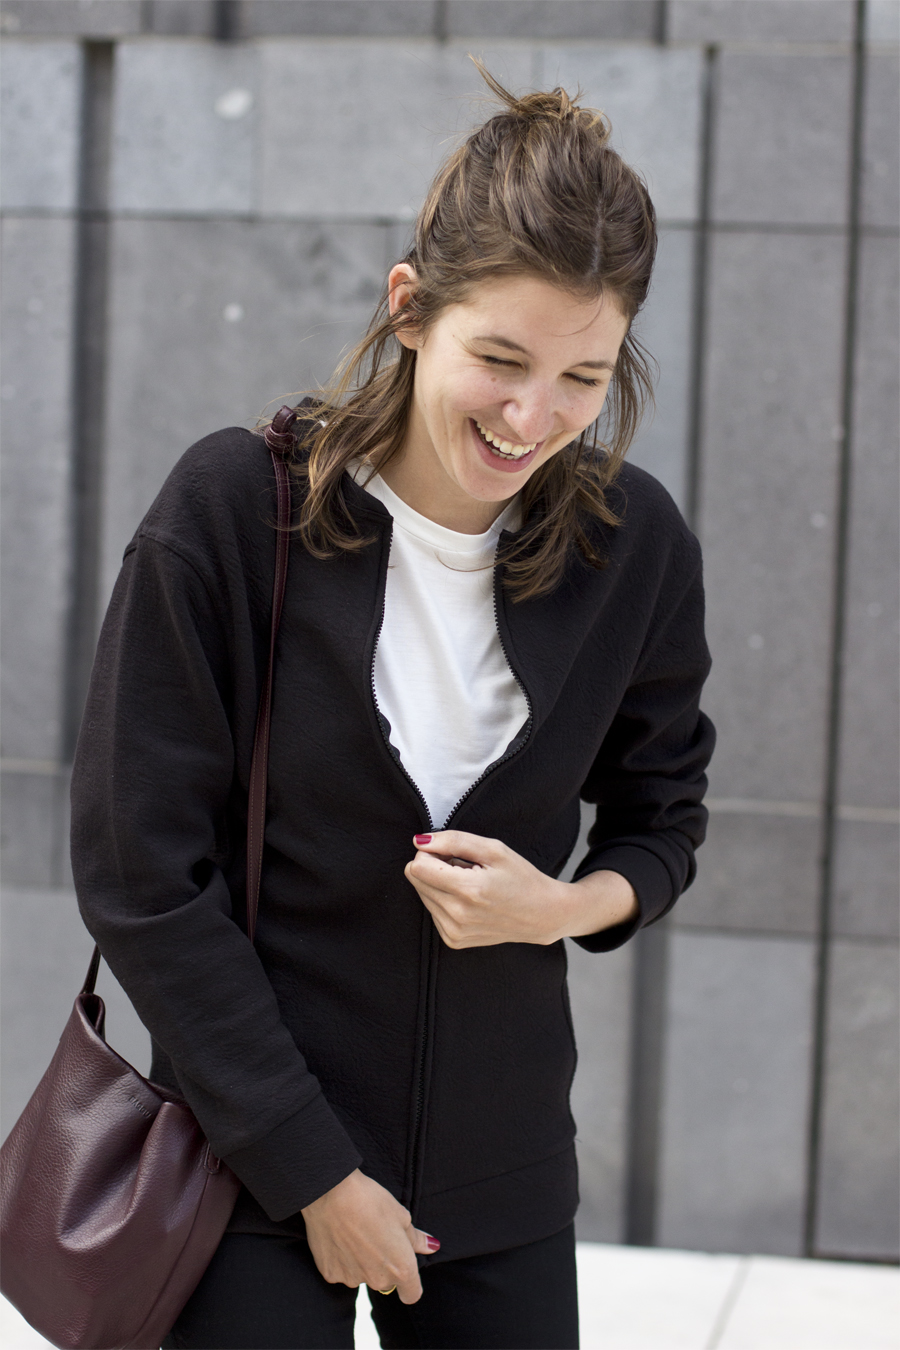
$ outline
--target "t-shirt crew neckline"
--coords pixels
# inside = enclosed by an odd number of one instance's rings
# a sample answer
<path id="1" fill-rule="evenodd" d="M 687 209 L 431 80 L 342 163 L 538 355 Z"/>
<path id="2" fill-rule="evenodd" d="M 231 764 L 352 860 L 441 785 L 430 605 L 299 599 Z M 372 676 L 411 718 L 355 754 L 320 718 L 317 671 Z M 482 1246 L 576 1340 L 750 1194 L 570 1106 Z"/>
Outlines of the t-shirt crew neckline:
<path id="1" fill-rule="evenodd" d="M 511 500 L 490 527 L 482 533 L 471 534 L 450 529 L 419 513 L 394 492 L 378 472 L 366 478 L 366 466 L 360 462 L 350 466 L 351 474 L 356 482 L 386 507 L 397 525 L 416 538 L 443 553 L 465 554 L 479 557 L 496 548 L 498 538 L 504 530 L 513 531 L 519 528 L 521 511 L 518 494 Z"/>

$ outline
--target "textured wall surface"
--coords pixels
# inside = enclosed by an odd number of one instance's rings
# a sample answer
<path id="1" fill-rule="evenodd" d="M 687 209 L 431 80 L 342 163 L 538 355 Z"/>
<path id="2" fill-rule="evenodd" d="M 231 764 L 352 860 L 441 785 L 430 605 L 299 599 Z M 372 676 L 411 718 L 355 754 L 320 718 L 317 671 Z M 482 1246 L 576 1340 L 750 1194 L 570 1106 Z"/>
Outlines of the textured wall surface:
<path id="1" fill-rule="evenodd" d="M 579 1127 L 583 1237 L 708 1249 L 897 1258 L 897 700 L 892 675 L 897 643 L 898 5 L 892 0 L 151 0 L 7 0 L 3 12 L 3 740 L 5 1129 L 42 1072 L 91 951 L 71 895 L 66 842 L 67 776 L 88 654 L 126 543 L 169 469 L 191 440 L 221 425 L 252 422 L 267 404 L 323 379 L 368 318 L 432 173 L 456 137 L 485 113 L 470 50 L 515 88 L 565 83 L 610 114 L 617 145 L 647 177 L 662 225 L 658 270 L 639 332 L 661 366 L 656 411 L 631 453 L 673 492 L 704 544 L 713 668 L 706 703 L 721 736 L 711 775 L 711 823 L 698 878 L 660 934 L 607 957 L 569 950 L 580 1059 L 573 1104 Z M 143 1064 L 147 1038 L 111 980 L 110 1039 Z"/>

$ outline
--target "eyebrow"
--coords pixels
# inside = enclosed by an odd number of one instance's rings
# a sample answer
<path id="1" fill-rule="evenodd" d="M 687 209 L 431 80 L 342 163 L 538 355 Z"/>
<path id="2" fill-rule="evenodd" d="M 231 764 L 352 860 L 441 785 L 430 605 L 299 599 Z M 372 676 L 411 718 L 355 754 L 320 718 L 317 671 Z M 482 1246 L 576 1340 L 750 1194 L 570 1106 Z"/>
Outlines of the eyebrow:
<path id="1" fill-rule="evenodd" d="M 477 335 L 474 340 L 489 343 L 529 356 L 531 355 L 525 348 L 509 339 L 499 335 Z M 595 361 L 585 360 L 572 363 L 574 367 L 578 367 L 607 370 L 613 373 L 615 368 L 614 364 L 606 360 Z"/>

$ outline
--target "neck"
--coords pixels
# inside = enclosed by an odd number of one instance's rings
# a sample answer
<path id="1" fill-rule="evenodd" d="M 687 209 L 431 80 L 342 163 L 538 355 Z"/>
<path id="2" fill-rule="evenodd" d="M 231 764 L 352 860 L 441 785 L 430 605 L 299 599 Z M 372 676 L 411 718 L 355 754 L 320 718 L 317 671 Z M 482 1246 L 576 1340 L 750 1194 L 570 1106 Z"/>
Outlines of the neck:
<path id="1" fill-rule="evenodd" d="M 449 476 L 428 439 L 415 441 L 409 434 L 403 447 L 379 472 L 386 483 L 406 504 L 421 515 L 446 528 L 465 534 L 481 534 L 488 530 L 509 504 L 508 500 L 484 501 L 470 496 Z"/>

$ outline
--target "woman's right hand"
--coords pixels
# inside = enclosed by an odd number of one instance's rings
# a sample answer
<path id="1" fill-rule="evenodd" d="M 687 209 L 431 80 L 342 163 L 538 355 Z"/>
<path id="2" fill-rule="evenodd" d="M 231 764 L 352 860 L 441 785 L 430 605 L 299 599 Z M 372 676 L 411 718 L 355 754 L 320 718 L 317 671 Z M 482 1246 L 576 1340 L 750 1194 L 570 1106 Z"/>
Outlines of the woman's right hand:
<path id="1" fill-rule="evenodd" d="M 302 1210 L 309 1243 L 317 1268 L 326 1281 L 356 1287 L 363 1283 L 378 1291 L 388 1290 L 395 1286 L 401 1301 L 406 1304 L 417 1302 L 423 1293 L 415 1255 L 435 1252 L 441 1246 L 436 1239 L 412 1226 L 410 1213 L 380 1184 L 357 1170 Z"/>

